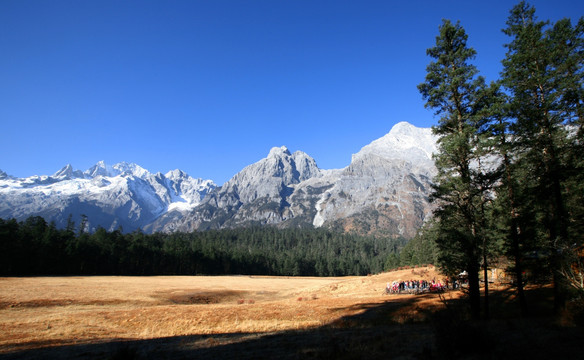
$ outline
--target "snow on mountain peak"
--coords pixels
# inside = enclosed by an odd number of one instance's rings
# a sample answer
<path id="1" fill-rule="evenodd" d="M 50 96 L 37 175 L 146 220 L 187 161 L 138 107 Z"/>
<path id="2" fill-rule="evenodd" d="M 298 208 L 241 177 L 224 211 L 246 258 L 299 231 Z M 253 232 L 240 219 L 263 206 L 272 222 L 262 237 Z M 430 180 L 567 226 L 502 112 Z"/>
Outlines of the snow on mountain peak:
<path id="1" fill-rule="evenodd" d="M 99 176 L 111 176 L 110 173 L 110 169 L 106 164 L 104 160 L 98 162 L 93 166 L 84 172 L 84 173 L 87 177 L 92 178 Z"/>
<path id="2" fill-rule="evenodd" d="M 124 229 L 132 229 L 145 226 L 170 210 L 190 210 L 201 202 L 209 192 L 217 186 L 210 180 L 194 179 L 178 169 L 169 173 L 177 177 L 174 179 L 166 178 L 160 173 L 153 175 L 143 168 L 133 163 L 121 162 L 109 167 L 104 161 L 100 161 L 83 173 L 68 164 L 51 176 L 34 176 L 26 178 L 12 178 L 0 173 L 0 217 L 22 219 L 40 214 L 49 214 L 47 220 L 54 220 L 59 226 L 63 226 L 68 214 L 78 215 L 84 213 L 89 217 L 92 228 L 99 226 L 111 229 L 123 224 Z"/>
<path id="3" fill-rule="evenodd" d="M 113 177 L 120 175 L 131 175 L 135 176 L 139 178 L 144 178 L 152 174 L 149 171 L 134 163 L 121 162 L 117 163 L 112 166 L 107 165 L 103 160 L 98 162 L 93 166 L 87 170 L 83 174 L 90 178 L 94 178 L 98 176 Z"/>
<path id="4" fill-rule="evenodd" d="M 407 122 L 403 121 L 396 124 L 391 128 L 390 133 L 396 136 L 402 135 L 403 136 L 412 136 L 416 134 L 420 130 L 426 130 L 424 129 L 415 127 L 415 126 Z"/>
<path id="5" fill-rule="evenodd" d="M 74 169 L 71 164 L 68 164 L 52 175 L 52 178 L 60 179 L 79 178 L 83 178 L 84 176 L 83 172 Z"/>
<path id="6" fill-rule="evenodd" d="M 112 166 L 112 168 L 116 170 L 118 173 L 114 175 L 125 174 L 130 174 L 140 178 L 143 178 L 151 174 L 150 173 L 149 171 L 134 163 L 121 162 Z"/>
<path id="7" fill-rule="evenodd" d="M 316 226 L 341 221 L 351 227 L 363 218 L 358 216 L 368 209 L 375 209 L 380 223 L 398 222 L 396 229 L 401 234 L 412 234 L 429 210 L 425 199 L 433 170 L 432 153 L 436 152 L 436 138 L 429 129 L 418 128 L 404 121 L 394 125 L 389 133 L 365 146 L 353 157 L 353 163 L 343 170 L 320 170 L 312 157 L 301 151 L 290 152 L 286 146 L 273 147 L 266 158 L 247 166 L 221 187 L 208 180 L 193 178 L 181 170 L 153 174 L 134 163 L 119 162 L 111 167 L 101 160 L 83 173 L 68 165 L 51 176 L 37 176 L 24 179 L 13 179 L 0 171 L 0 206 L 0 215 L 22 219 L 34 214 L 58 214 L 51 219 L 63 227 L 69 213 L 88 215 L 92 226 L 102 226 L 110 230 L 122 225 L 125 230 L 148 227 L 149 231 L 191 231 L 201 225 L 230 226 L 248 222 L 274 224 L 294 219 L 290 224 L 312 224 Z"/>
<path id="8" fill-rule="evenodd" d="M 184 178 L 188 177 L 188 174 L 181 170 L 177 169 L 167 172 L 165 175 L 166 178 L 174 180 L 177 179 Z"/>
<path id="9" fill-rule="evenodd" d="M 291 154 L 287 147 L 286 146 L 283 146 L 279 147 L 273 147 L 270 151 L 268 155 L 268 158 L 277 156 L 281 156 L 286 155 L 290 156 Z"/>
<path id="10" fill-rule="evenodd" d="M 379 156 L 388 159 L 393 159 L 402 160 L 414 163 L 418 161 L 431 161 L 433 153 L 437 151 L 436 143 L 437 139 L 430 128 L 419 128 L 406 122 L 399 122 L 393 126 L 389 133 L 365 146 L 358 153 L 353 155 L 353 159 L 370 154 Z"/>
<path id="11" fill-rule="evenodd" d="M 73 170 L 73 168 L 71 164 L 67 164 L 67 165 L 55 173 L 54 172 L 53 177 L 56 177 L 69 176 L 72 174 Z"/>

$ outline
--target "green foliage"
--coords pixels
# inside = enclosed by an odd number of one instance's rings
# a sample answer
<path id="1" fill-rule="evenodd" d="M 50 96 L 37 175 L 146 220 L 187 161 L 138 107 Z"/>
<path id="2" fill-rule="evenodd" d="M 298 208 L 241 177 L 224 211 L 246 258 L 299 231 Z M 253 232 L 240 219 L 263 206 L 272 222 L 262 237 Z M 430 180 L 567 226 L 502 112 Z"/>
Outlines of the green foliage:
<path id="1" fill-rule="evenodd" d="M 467 35 L 459 23 L 453 24 L 445 19 L 439 29 L 440 33 L 436 40 L 436 45 L 426 51 L 433 60 L 427 67 L 426 81 L 418 86 L 428 108 L 434 109 L 437 115 L 441 115 L 438 125 L 432 129 L 438 137 L 438 152 L 434 158 L 438 173 L 434 180 L 434 190 L 431 197 L 438 203 L 438 209 L 434 212 L 439 230 L 435 238 L 439 253 L 438 259 L 443 271 L 449 274 L 457 274 L 466 269 L 469 275 L 469 282 L 471 310 L 474 317 L 478 317 L 480 306 L 479 281 L 478 273 L 482 262 L 486 268 L 488 254 L 487 213 L 491 198 L 489 194 L 496 179 L 494 175 L 482 162 L 488 150 L 489 135 L 484 129 L 490 117 L 485 116 L 493 100 L 490 95 L 494 93 L 486 86 L 484 78 L 477 76 L 478 70 L 470 62 L 477 53 L 467 45 Z"/>
<path id="2" fill-rule="evenodd" d="M 548 21 L 538 21 L 533 7 L 522 1 L 511 10 L 504 33 L 511 37 L 511 42 L 506 45 L 508 52 L 503 62 L 502 83 L 509 95 L 509 107 L 508 116 L 515 121 L 509 126 L 512 136 L 512 148 L 518 189 L 523 198 L 517 209 L 523 216 L 524 223 L 517 224 L 532 234 L 532 243 L 540 253 L 547 253 L 546 261 L 554 281 L 555 306 L 557 310 L 564 306 L 566 282 L 560 271 L 576 247 L 582 243 L 582 153 L 582 127 L 584 99 L 584 17 L 573 27 L 569 19 L 562 19 L 553 24 Z M 515 252 L 515 256 L 524 256 L 525 250 Z M 575 125 L 571 130 L 567 125 Z M 528 245 L 524 241 L 519 245 Z"/>
<path id="3" fill-rule="evenodd" d="M 220 274 L 246 274 L 324 276 L 364 275 L 383 271 L 388 254 L 396 252 L 405 240 L 399 239 L 395 240 L 335 233 L 322 229 L 287 229 L 281 230 L 271 227 L 255 227 L 240 229 L 212 230 L 189 233 L 157 234 L 145 234 L 139 231 L 125 234 L 118 230 L 109 232 L 100 227 L 93 233 L 80 232 L 76 234 L 69 229 L 58 230 L 39 217 L 32 217 L 23 222 L 0 220 L 0 248 L 1 252 L 0 275 L 63 275 L 67 274 L 108 275 L 138 275 L 169 274 L 199 275 Z"/>
<path id="4" fill-rule="evenodd" d="M 429 221 L 423 228 L 419 230 L 415 237 L 410 240 L 400 243 L 396 243 L 396 249 L 388 255 L 385 261 L 385 269 L 388 270 L 394 269 L 399 267 L 432 264 L 438 264 L 438 250 L 436 241 L 438 233 L 434 221 Z"/>
<path id="5" fill-rule="evenodd" d="M 436 39 L 436 45 L 426 52 L 433 60 L 427 67 L 426 81 L 418 86 L 427 106 L 441 117 L 433 132 L 439 136 L 439 153 L 434 157 L 438 171 L 432 196 L 438 205 L 430 232 L 423 237 L 433 238 L 437 252 L 437 262 L 443 271 L 453 275 L 462 270 L 469 272 L 471 306 L 475 317 L 478 304 L 478 270 L 481 265 L 485 272 L 491 258 L 505 255 L 512 260 L 511 270 L 515 273 L 519 301 L 525 314 L 527 308 L 523 294 L 523 273 L 527 269 L 531 280 L 540 277 L 554 279 L 555 308 L 562 305 L 568 270 L 579 268 L 575 251 L 582 248 L 584 229 L 584 135 L 584 16 L 574 27 L 568 18 L 553 23 L 537 20 L 534 7 L 522 1 L 511 10 L 504 33 L 511 37 L 499 82 L 487 86 L 471 63 L 476 51 L 466 46 L 467 36 L 461 26 L 445 20 Z M 419 254 L 404 247 L 398 261 L 395 256 L 388 258 L 388 262 L 417 262 Z M 490 159 L 496 159 L 495 165 L 484 164 Z"/>

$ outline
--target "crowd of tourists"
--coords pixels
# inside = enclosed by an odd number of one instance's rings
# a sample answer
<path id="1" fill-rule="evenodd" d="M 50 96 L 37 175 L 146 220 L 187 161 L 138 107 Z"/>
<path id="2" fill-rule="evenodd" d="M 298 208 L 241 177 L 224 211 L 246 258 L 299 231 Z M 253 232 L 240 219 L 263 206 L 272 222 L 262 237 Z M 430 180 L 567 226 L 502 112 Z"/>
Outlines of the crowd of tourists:
<path id="1" fill-rule="evenodd" d="M 443 290 L 448 287 L 448 281 L 444 285 L 439 279 L 438 281 L 434 280 L 430 281 L 424 280 L 409 280 L 405 281 L 394 281 L 390 284 L 388 281 L 385 292 L 389 294 L 416 293 L 445 291 Z"/>

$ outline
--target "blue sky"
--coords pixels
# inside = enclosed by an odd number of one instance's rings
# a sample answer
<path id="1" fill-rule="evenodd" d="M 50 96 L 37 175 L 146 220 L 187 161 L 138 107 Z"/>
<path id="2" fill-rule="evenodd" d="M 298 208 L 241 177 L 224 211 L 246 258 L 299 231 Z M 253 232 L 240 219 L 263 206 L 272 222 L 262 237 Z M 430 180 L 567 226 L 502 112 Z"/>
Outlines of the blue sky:
<path id="1" fill-rule="evenodd" d="M 416 86 L 425 79 L 426 49 L 433 46 L 442 19 L 459 20 L 469 35 L 469 43 L 478 53 L 475 64 L 488 81 L 497 79 L 508 38 L 500 32 L 515 1 L 420 1 L 287 1 L 283 0 L 199 1 L 83 1 L 1 0 L 0 11 L 0 169 L 17 177 L 52 174 L 68 163 L 83 171 L 102 159 L 111 165 L 121 161 L 134 162 L 153 172 L 181 169 L 193 176 L 211 179 L 221 185 L 244 167 L 266 156 L 271 147 L 286 145 L 291 151 L 304 150 L 324 169 L 344 167 L 361 147 L 386 134 L 396 122 L 405 121 L 426 128 L 436 123 L 431 111 L 427 110 Z M 531 1 L 539 18 L 554 21 L 567 16 L 575 21 L 584 14 L 584 2 L 571 0 Z"/>

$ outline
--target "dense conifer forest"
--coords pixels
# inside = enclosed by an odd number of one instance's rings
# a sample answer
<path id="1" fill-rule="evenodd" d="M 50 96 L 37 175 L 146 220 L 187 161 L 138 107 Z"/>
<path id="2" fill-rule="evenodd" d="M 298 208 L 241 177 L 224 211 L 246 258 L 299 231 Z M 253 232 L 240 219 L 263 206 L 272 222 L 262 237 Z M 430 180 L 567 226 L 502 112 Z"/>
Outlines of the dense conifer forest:
<path id="1" fill-rule="evenodd" d="M 54 224 L 48 223 L 41 217 L 31 217 L 24 221 L 0 220 L 0 276 L 58 275 L 216 275 L 239 274 L 327 276 L 363 275 L 380 272 L 389 267 L 396 267 L 405 262 L 411 263 L 412 258 L 400 260 L 399 251 L 407 242 L 404 238 L 388 239 L 336 233 L 323 229 L 278 229 L 271 227 L 261 227 L 166 234 L 146 234 L 140 231 L 125 234 L 122 230 L 108 231 L 100 227 L 93 233 L 85 233 L 83 223 L 76 226 L 71 221 L 66 229 L 58 229 Z M 421 256 L 419 261 L 427 260 Z"/>

